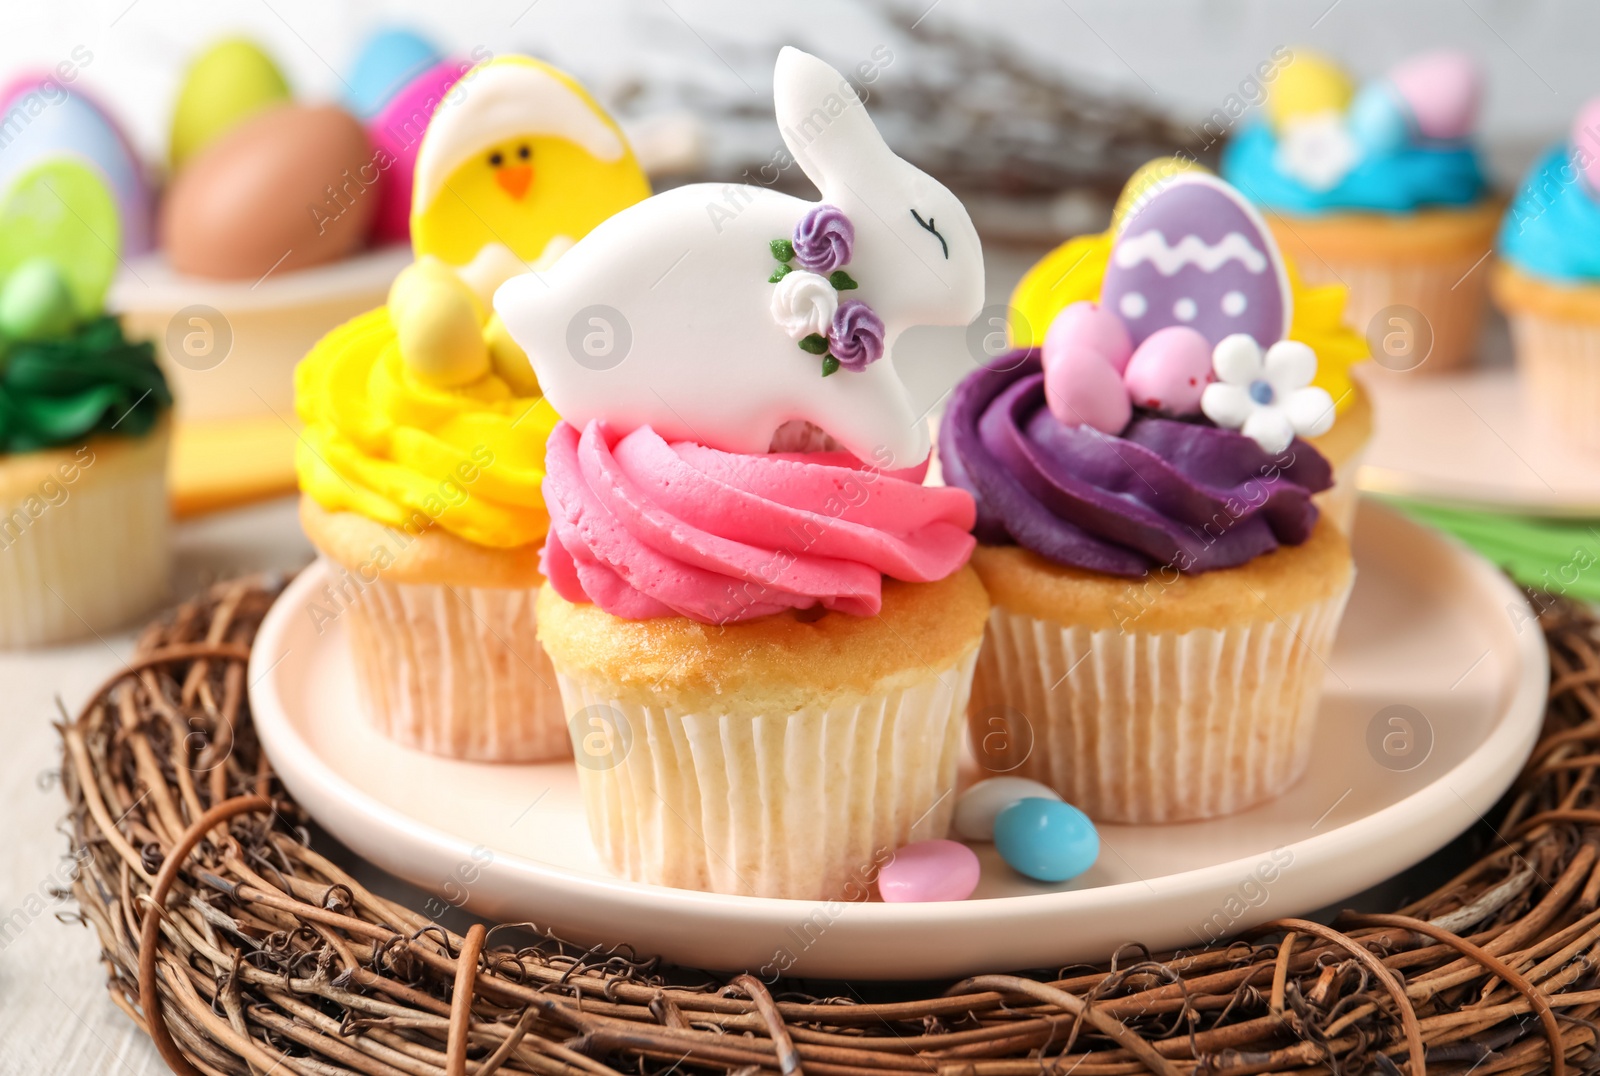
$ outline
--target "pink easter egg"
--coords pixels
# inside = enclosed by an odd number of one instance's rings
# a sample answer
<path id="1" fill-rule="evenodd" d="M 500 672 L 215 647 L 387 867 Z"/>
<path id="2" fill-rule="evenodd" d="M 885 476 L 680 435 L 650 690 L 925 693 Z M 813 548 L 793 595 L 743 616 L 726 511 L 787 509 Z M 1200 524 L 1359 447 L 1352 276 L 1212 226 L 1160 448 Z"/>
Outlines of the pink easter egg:
<path id="1" fill-rule="evenodd" d="M 1121 374 L 1133 352 L 1133 344 L 1122 318 L 1093 301 L 1077 301 L 1062 309 L 1048 327 L 1043 345 L 1045 365 L 1050 364 L 1052 345 L 1058 355 L 1063 347 L 1094 353 L 1102 357 Z"/>
<path id="2" fill-rule="evenodd" d="M 1590 190 L 1600 192 L 1600 96 L 1586 103 L 1573 121 L 1570 136 L 1576 161 L 1582 168 Z"/>
<path id="3" fill-rule="evenodd" d="M 415 163 L 422 136 L 434 112 L 447 97 L 449 90 L 471 65 L 460 61 L 445 61 L 425 71 L 396 94 L 369 123 L 368 134 L 379 153 L 379 162 L 387 162 L 379 187 L 379 202 L 372 229 L 373 239 L 378 242 L 408 240 Z"/>
<path id="4" fill-rule="evenodd" d="M 1211 346 L 1200 332 L 1187 326 L 1169 326 L 1152 334 L 1135 351 L 1122 377 L 1132 404 L 1172 415 L 1191 415 L 1199 412 L 1201 395 L 1210 377 L 1212 365 Z"/>
<path id="5" fill-rule="evenodd" d="M 1087 425 L 1108 433 L 1120 433 L 1131 417 L 1131 406 L 1120 376 L 1132 353 L 1132 345 L 1119 317 L 1096 304 L 1082 300 L 1065 308 L 1053 320 L 1044 337 L 1041 350 L 1047 404 L 1057 419 L 1069 426 Z"/>
<path id="6" fill-rule="evenodd" d="M 892 860 L 881 868 L 878 877 L 879 892 L 885 902 L 900 903 L 965 900 L 974 892 L 980 877 L 980 865 L 976 854 L 964 844 L 952 840 L 936 839 L 913 843 L 897 850 Z"/>
<path id="7" fill-rule="evenodd" d="M 1458 141 L 1470 136 L 1475 126 L 1482 98 L 1483 82 L 1481 69 L 1475 58 L 1464 52 L 1446 49 L 1427 52 L 1407 59 L 1392 69 L 1388 76 L 1398 95 L 1408 108 L 1417 131 L 1424 139 Z"/>

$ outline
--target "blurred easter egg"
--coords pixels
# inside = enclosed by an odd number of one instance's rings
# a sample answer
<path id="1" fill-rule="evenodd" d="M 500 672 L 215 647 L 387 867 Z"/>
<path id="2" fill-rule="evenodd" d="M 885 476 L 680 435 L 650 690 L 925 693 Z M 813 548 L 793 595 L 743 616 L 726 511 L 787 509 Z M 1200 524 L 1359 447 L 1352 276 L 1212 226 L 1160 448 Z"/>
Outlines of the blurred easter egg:
<path id="1" fill-rule="evenodd" d="M 50 339 L 64 335 L 77 319 L 74 300 L 65 274 L 52 258 L 37 256 L 22 263 L 0 283 L 0 336 L 8 340 L 29 341 Z"/>
<path id="2" fill-rule="evenodd" d="M 77 160 L 63 157 L 44 160 L 15 179 L 0 198 L 0 281 L 27 263 L 46 256 L 61 270 L 79 317 L 95 316 L 102 311 L 106 292 L 118 268 L 121 242 L 120 220 L 116 202 L 97 170 Z"/>
<path id="3" fill-rule="evenodd" d="M 1146 339 L 1134 353 L 1124 372 L 1124 382 L 1133 404 L 1170 415 L 1191 415 L 1199 413 L 1201 396 L 1212 371 L 1212 347 L 1205 337 L 1189 326 L 1179 325 L 1159 330 Z"/>
<path id="4" fill-rule="evenodd" d="M 430 42 L 411 30 L 403 28 L 391 28 L 380 31 L 367 39 L 346 82 L 345 105 L 363 120 L 372 118 L 398 93 L 417 77 L 440 61 L 441 55 Z"/>
<path id="5" fill-rule="evenodd" d="M 1027 877 L 1046 882 L 1066 881 L 1087 871 L 1098 858 L 1100 843 L 1095 826 L 1081 810 L 1058 800 L 1039 798 L 1026 798 L 1003 809 L 996 817 L 994 831 L 996 849 L 1007 864 Z"/>
<path id="6" fill-rule="evenodd" d="M 1135 347 L 1168 325 L 1188 325 L 1213 345 L 1233 333 L 1247 333 L 1265 348 L 1286 336 L 1290 306 L 1287 274 L 1278 247 L 1258 214 L 1234 188 L 1208 173 L 1194 172 L 1172 177 L 1133 214 L 1116 239 L 1102 283 L 1101 304 L 1121 315 Z"/>
<path id="7" fill-rule="evenodd" d="M 1060 798 L 1058 794 L 1047 786 L 1029 779 L 1012 776 L 1000 776 L 976 782 L 957 798 L 951 827 L 963 840 L 986 841 L 993 840 L 994 820 L 1000 810 L 1024 798 Z"/>
<path id="8" fill-rule="evenodd" d="M 1046 401 L 1050 410 L 1064 425 L 1087 426 L 1112 434 L 1120 433 L 1131 416 L 1131 406 L 1120 375 L 1132 351 L 1127 332 L 1118 316 L 1095 303 L 1082 301 L 1069 305 L 1057 315 L 1046 332 L 1041 348 Z"/>
<path id="9" fill-rule="evenodd" d="M 196 153 L 252 116 L 272 106 L 290 101 L 291 93 L 286 79 L 271 58 L 254 43 L 243 39 L 229 39 L 213 45 L 194 61 L 183 79 L 171 126 L 170 159 L 174 172 L 183 167 Z"/>
<path id="10" fill-rule="evenodd" d="M 1355 91 L 1353 82 L 1339 66 L 1318 54 L 1296 49 L 1293 59 L 1278 72 L 1265 106 L 1272 123 L 1279 129 L 1293 119 L 1325 112 L 1343 112 L 1352 100 Z"/>
<path id="11" fill-rule="evenodd" d="M 153 193 L 131 143 L 109 113 L 81 89 L 67 88 L 55 77 L 34 75 L 14 80 L 0 94 L 5 153 L 0 153 L 0 192 L 6 189 L 21 174 L 45 158 L 68 155 L 92 166 L 111 190 L 121 213 L 124 253 L 134 255 L 150 249 L 153 227 Z"/>
<path id="12" fill-rule="evenodd" d="M 1364 86 L 1356 96 L 1350 107 L 1346 122 L 1352 138 L 1369 154 L 1386 154 L 1395 152 L 1405 146 L 1411 135 L 1412 121 L 1405 103 L 1394 86 L 1386 80 L 1377 80 Z"/>
<path id="13" fill-rule="evenodd" d="M 980 880 L 980 865 L 976 855 L 969 847 L 954 841 L 937 839 L 913 843 L 897 850 L 892 860 L 880 869 L 878 877 L 879 891 L 885 902 L 900 903 L 966 900 L 972 893 Z"/>
<path id="14" fill-rule="evenodd" d="M 161 239 L 172 266 L 182 272 L 216 279 L 256 279 L 271 271 L 287 271 L 334 261 L 362 245 L 376 207 L 377 168 L 365 132 L 353 116 L 336 106 L 282 105 L 245 122 L 198 154 L 170 186 L 162 206 Z"/>
<path id="15" fill-rule="evenodd" d="M 1392 69 L 1387 80 L 1405 105 L 1418 134 L 1427 139 L 1445 141 L 1458 141 L 1469 137 L 1475 126 L 1482 99 L 1483 82 L 1481 69 L 1472 55 L 1456 50 L 1436 50 L 1409 58 Z"/>
<path id="16" fill-rule="evenodd" d="M 1190 159 L 1170 156 L 1153 159 L 1140 166 L 1127 180 L 1114 206 L 1111 221 L 1111 231 L 1119 231 L 1128 218 L 1152 195 L 1175 176 L 1195 171 L 1204 172 L 1208 171 L 1205 167 Z"/>
<path id="17" fill-rule="evenodd" d="M 368 125 L 368 133 L 383 165 L 373 235 L 377 242 L 408 240 L 410 233 L 410 214 L 416 158 L 423 134 L 434 112 L 469 65 L 458 61 L 445 61 L 430 68 L 395 94 Z"/>
<path id="18" fill-rule="evenodd" d="M 1600 96 L 1587 102 L 1579 111 L 1572 124 L 1570 136 L 1576 164 L 1581 168 L 1591 193 L 1600 192 Z"/>

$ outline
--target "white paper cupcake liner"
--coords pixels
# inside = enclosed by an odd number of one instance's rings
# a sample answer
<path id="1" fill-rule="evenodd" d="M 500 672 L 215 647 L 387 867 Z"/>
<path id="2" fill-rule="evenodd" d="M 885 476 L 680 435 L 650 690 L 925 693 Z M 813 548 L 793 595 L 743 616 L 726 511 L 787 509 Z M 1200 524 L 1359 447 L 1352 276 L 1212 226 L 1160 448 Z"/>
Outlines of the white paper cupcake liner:
<path id="1" fill-rule="evenodd" d="M 1600 407 L 1600 324 L 1575 320 L 1563 320 L 1527 312 L 1511 312 L 1510 323 L 1517 365 L 1522 373 L 1522 385 L 1528 407 L 1537 420 L 1553 429 L 1557 436 L 1570 445 L 1586 451 L 1600 452 L 1600 423 L 1595 416 Z"/>
<path id="2" fill-rule="evenodd" d="M 687 713 L 617 700 L 603 687 L 558 673 L 567 711 L 574 716 L 574 747 L 590 832 L 601 858 L 613 873 L 637 881 L 702 891 L 808 900 L 863 900 L 893 851 L 911 842 L 945 836 L 952 812 L 962 729 L 977 653 L 976 648 L 954 665 L 885 693 L 820 709 L 777 715 L 739 713 L 736 698 L 715 712 Z"/>
<path id="3" fill-rule="evenodd" d="M 1096 820 L 1126 823 L 1163 823 L 1212 817 L 1240 811 L 1278 795 L 1295 782 L 1307 765 L 1326 660 L 1349 589 L 1331 598 L 1278 618 L 1221 629 L 1196 629 L 1181 633 L 1146 633 L 1067 627 L 995 606 L 991 613 L 974 684 L 970 721 L 973 750 L 986 773 L 1020 776 L 1046 783 Z"/>
<path id="4" fill-rule="evenodd" d="M 537 588 L 505 589 L 390 582 L 381 578 L 368 584 L 330 561 L 337 598 L 326 603 L 329 615 L 349 615 L 351 644 L 360 692 L 370 722 L 381 732 L 402 744 L 442 756 L 486 761 L 531 762 L 570 756 L 570 743 L 554 671 L 535 635 Z"/>
<path id="5" fill-rule="evenodd" d="M 0 648 L 45 645 L 121 628 L 168 599 L 170 556 L 170 511 L 165 478 L 168 436 L 164 426 L 135 444 L 89 444 L 87 465 L 80 464 L 72 482 L 53 478 L 12 498 L 0 499 Z"/>

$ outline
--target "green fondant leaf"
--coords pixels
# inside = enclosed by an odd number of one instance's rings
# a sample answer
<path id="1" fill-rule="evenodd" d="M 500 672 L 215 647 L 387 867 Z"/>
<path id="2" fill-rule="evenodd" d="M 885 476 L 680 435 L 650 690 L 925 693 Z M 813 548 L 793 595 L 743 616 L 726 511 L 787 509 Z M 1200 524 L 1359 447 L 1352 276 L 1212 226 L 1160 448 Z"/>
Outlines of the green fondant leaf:
<path id="1" fill-rule="evenodd" d="M 776 283 L 780 281 L 789 273 L 793 271 L 793 267 L 787 264 L 780 264 L 773 272 L 769 278 L 768 283 Z"/>
<path id="2" fill-rule="evenodd" d="M 780 262 L 786 263 L 792 260 L 794 256 L 794 247 L 791 239 L 776 239 L 771 241 L 770 248 L 773 257 Z"/>
<path id="3" fill-rule="evenodd" d="M 798 345 L 802 350 L 815 355 L 822 355 L 827 352 L 828 346 L 826 338 L 820 334 L 814 333 L 799 340 Z"/>
<path id="4" fill-rule="evenodd" d="M 825 356 L 822 362 L 822 376 L 827 377 L 838 371 L 841 365 L 838 359 L 830 354 Z"/>
<path id="5" fill-rule="evenodd" d="M 838 291 L 857 289 L 859 285 L 848 273 L 841 269 L 830 274 L 829 281 L 833 288 Z"/>

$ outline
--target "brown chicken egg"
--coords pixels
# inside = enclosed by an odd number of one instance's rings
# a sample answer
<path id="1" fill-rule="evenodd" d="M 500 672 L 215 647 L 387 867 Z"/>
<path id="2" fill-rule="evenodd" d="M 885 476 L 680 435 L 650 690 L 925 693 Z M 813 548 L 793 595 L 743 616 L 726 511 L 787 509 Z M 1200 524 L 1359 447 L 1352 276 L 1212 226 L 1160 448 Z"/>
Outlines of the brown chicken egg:
<path id="1" fill-rule="evenodd" d="M 174 178 L 163 201 L 160 233 L 170 264 L 180 272 L 215 279 L 258 279 L 266 274 L 308 267 L 339 259 L 363 244 L 378 203 L 379 162 L 359 121 L 338 107 L 287 105 L 273 107 L 241 124 L 197 153 Z"/>

